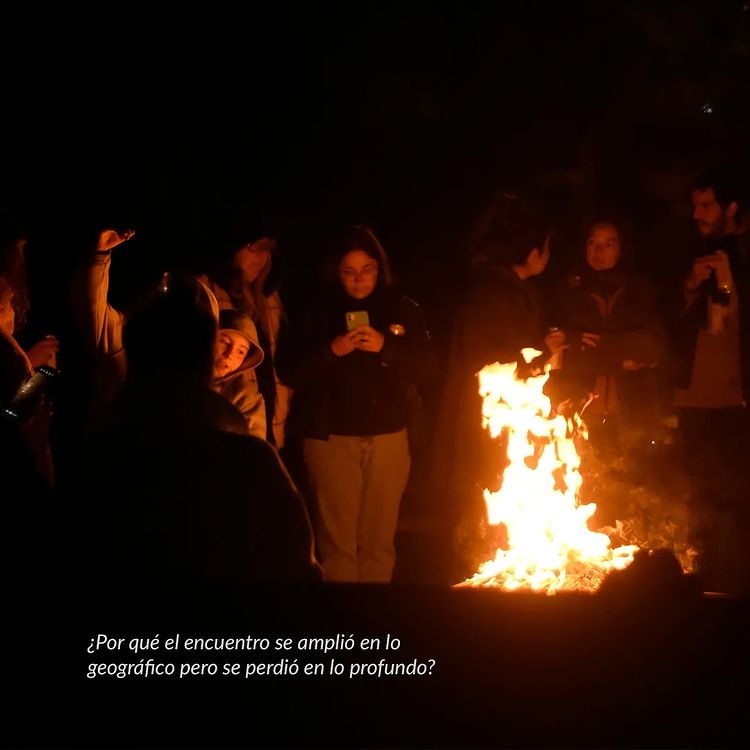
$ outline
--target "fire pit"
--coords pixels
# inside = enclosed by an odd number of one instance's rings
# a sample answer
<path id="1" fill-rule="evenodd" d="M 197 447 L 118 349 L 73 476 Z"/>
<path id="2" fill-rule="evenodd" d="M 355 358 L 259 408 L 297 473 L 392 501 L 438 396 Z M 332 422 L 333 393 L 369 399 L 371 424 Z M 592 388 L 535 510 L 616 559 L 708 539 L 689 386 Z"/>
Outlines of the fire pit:
<path id="1" fill-rule="evenodd" d="M 506 461 L 500 489 L 495 492 L 484 489 L 489 525 L 503 524 L 507 532 L 507 548 L 498 548 L 495 557 L 483 564 L 475 574 L 457 586 L 492 586 L 507 591 L 523 590 L 553 594 L 562 591 L 596 592 L 609 572 L 623 570 L 631 564 L 639 547 L 635 544 L 613 545 L 609 535 L 614 529 L 591 530 L 587 524 L 598 508 L 595 503 L 582 503 L 580 495 L 583 481 L 576 441 L 588 438 L 586 426 L 578 413 L 569 418 L 553 412 L 550 400 L 542 391 L 551 371 L 547 365 L 542 373 L 523 379 L 518 375 L 518 362 L 486 366 L 479 374 L 479 390 L 483 400 L 483 425 L 493 437 L 503 436 L 502 449 L 507 455 L 498 455 L 498 465 Z M 528 364 L 542 352 L 525 348 L 521 353 Z"/>

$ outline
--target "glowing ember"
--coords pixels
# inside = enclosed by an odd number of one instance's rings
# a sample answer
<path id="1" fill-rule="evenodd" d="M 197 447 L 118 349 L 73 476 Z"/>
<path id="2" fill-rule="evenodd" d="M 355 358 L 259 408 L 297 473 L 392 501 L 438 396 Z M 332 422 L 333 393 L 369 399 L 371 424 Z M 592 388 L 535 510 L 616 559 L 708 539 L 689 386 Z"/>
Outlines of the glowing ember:
<path id="1" fill-rule="evenodd" d="M 483 398 L 483 424 L 494 438 L 505 432 L 508 463 L 503 474 L 502 487 L 496 492 L 484 491 L 490 525 L 505 524 L 508 549 L 498 549 L 494 559 L 483 564 L 478 572 L 460 586 L 497 586 L 509 591 L 522 589 L 552 593 L 561 590 L 596 591 L 608 571 L 624 569 L 630 564 L 638 547 L 631 545 L 611 549 L 608 534 L 589 530 L 587 523 L 596 510 L 596 504 L 579 504 L 578 496 L 582 481 L 579 471 L 580 459 L 574 443 L 575 435 L 587 438 L 585 426 L 578 415 L 566 420 L 562 415 L 551 416 L 551 402 L 542 392 L 550 372 L 523 380 L 517 377 L 517 363 L 503 364 L 495 363 L 479 372 L 480 394 Z M 527 363 L 541 353 L 533 349 L 524 349 L 522 353 Z"/>

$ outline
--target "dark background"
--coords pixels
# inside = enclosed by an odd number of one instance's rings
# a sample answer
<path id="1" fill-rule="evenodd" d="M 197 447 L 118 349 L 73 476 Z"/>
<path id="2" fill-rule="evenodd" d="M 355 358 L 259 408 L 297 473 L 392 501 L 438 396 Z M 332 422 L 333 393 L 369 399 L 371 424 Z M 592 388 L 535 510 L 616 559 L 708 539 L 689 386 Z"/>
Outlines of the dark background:
<path id="1" fill-rule="evenodd" d="M 456 3 L 441 10 L 426 5 L 253 3 L 234 11 L 154 8 L 140 18 L 131 7 L 32 9 L 29 19 L 6 7 L 1 50 L 4 101 L 0 121 L 0 201 L 16 209 L 28 227 L 33 318 L 26 335 L 54 332 L 84 230 L 101 221 L 135 226 L 139 235 L 116 253 L 113 296 L 124 301 L 169 263 L 194 265 L 211 254 L 209 218 L 219 208 L 242 208 L 280 227 L 285 303 L 305 294 L 328 227 L 348 221 L 367 221 L 380 236 L 408 293 L 420 301 L 440 341 L 463 279 L 462 244 L 473 220 L 495 190 L 509 186 L 530 192 L 545 204 L 556 231 L 551 281 L 574 261 L 578 226 L 593 211 L 613 210 L 631 219 L 638 265 L 664 284 L 685 256 L 681 232 L 690 235 L 689 181 L 708 161 L 725 160 L 745 170 L 750 164 L 750 10 L 743 0 L 691 0 L 684 2 Z M 424 645 L 419 655 L 439 657 L 439 679 L 419 690 L 405 683 L 293 693 L 290 701 L 280 684 L 267 695 L 206 690 L 205 695 L 140 694 L 71 678 L 83 663 L 80 649 L 97 621 L 71 604 L 65 589 L 48 613 L 44 593 L 30 592 L 44 612 L 36 631 L 60 674 L 48 682 L 49 664 L 16 651 L 24 711 L 12 726 L 13 744 L 25 746 L 254 745 L 369 746 L 746 746 L 748 733 L 741 682 L 747 663 L 747 609 L 665 607 L 680 621 L 673 624 L 654 603 L 625 601 L 627 617 L 613 619 L 611 605 L 535 602 L 531 618 L 518 617 L 525 601 L 478 592 L 420 590 L 422 598 L 393 586 L 372 597 L 325 592 L 322 600 L 293 598 L 287 619 L 250 597 L 242 615 L 206 608 L 216 626 L 237 621 L 239 630 L 255 629 L 263 612 L 272 631 L 317 625 L 324 631 L 375 623 Z M 530 623 L 564 635 L 541 649 Z M 154 616 L 142 604 L 132 632 L 153 628 Z M 90 592 L 85 604 L 96 612 L 101 592 Z M 496 629 L 505 623 L 500 647 L 491 648 Z M 282 732 L 270 716 L 284 706 Z M 541 697 L 542 719 L 532 702 Z"/>
<path id="2" fill-rule="evenodd" d="M 273 268 L 282 283 L 282 299 L 292 316 L 316 290 L 314 270 L 326 248 L 326 232 L 345 222 L 367 222 L 381 238 L 405 291 L 421 304 L 441 355 L 446 353 L 450 320 L 466 279 L 466 239 L 473 223 L 497 190 L 518 189 L 544 204 L 553 229 L 552 262 L 541 282 L 552 285 L 578 258 L 584 246 L 579 234 L 592 214 L 612 213 L 627 225 L 637 268 L 658 283 L 666 318 L 681 273 L 691 259 L 690 181 L 706 165 L 724 161 L 745 175 L 750 169 L 750 6 L 746 0 L 693 0 L 655 4 L 634 0 L 617 2 L 455 4 L 445 8 L 358 3 L 355 7 L 260 2 L 233 12 L 203 9 L 156 17 L 114 5 L 107 16 L 61 9 L 21 20 L 9 12 L 2 52 L 5 97 L 0 129 L 0 200 L 17 211 L 27 226 L 32 319 L 18 337 L 26 346 L 49 332 L 61 338 L 60 369 L 74 369 L 75 322 L 69 320 L 71 279 L 75 262 L 101 225 L 136 227 L 136 237 L 115 252 L 110 300 L 124 310 L 168 267 L 202 269 L 216 252 L 225 209 L 248 213 L 261 231 L 273 231 L 281 240 Z M 426 400 L 429 418 L 439 398 L 442 367 Z M 68 414 L 77 419 L 74 397 Z"/>
<path id="3" fill-rule="evenodd" d="M 41 239 L 42 273 L 57 261 L 76 223 L 107 216 L 142 230 L 131 255 L 144 254 L 143 267 L 211 253 L 202 217 L 221 207 L 246 207 L 282 229 L 287 287 L 305 286 L 327 227 L 346 221 L 365 221 L 377 230 L 409 292 L 438 317 L 455 284 L 461 245 L 472 221 L 498 187 L 520 188 L 542 200 L 559 231 L 552 271 L 559 274 L 573 260 L 574 231 L 588 212 L 615 209 L 637 227 L 637 244 L 654 275 L 680 254 L 677 243 L 654 239 L 667 218 L 688 218 L 689 179 L 705 162 L 720 160 L 749 164 L 750 11 L 743 0 L 692 0 L 678 3 L 607 2 L 456 4 L 441 10 L 421 3 L 405 7 L 383 4 L 297 6 L 288 2 L 257 3 L 232 13 L 181 10 L 180 15 L 139 17 L 117 6 L 110 17 L 45 16 L 42 30 L 28 20 L 7 26 L 2 200 L 18 208 Z"/>

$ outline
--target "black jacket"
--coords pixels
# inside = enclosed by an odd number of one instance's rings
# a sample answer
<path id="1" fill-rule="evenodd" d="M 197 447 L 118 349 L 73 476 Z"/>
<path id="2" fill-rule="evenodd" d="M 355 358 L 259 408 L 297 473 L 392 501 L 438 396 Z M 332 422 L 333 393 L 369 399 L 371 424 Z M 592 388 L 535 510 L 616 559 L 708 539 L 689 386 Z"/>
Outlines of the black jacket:
<path id="1" fill-rule="evenodd" d="M 310 438 L 325 439 L 331 434 L 366 436 L 393 433 L 407 426 L 410 403 L 409 389 L 413 386 L 420 386 L 431 378 L 435 370 L 436 360 L 431 340 L 418 305 L 392 287 L 377 290 L 364 300 L 354 300 L 338 290 L 320 302 L 292 327 L 286 340 L 280 340 L 277 355 L 277 367 L 281 380 L 295 390 L 287 430 L 289 434 Z M 345 314 L 353 311 L 367 311 L 370 326 L 385 335 L 385 344 L 379 353 L 356 350 L 342 357 L 335 355 L 330 347 L 332 340 L 347 331 Z"/>
<path id="2" fill-rule="evenodd" d="M 551 323 L 565 330 L 568 347 L 563 353 L 561 371 L 558 378 L 561 396 L 585 401 L 589 392 L 595 392 L 606 401 L 605 389 L 617 394 L 618 405 L 631 412 L 642 407 L 655 409 L 657 392 L 654 367 L 661 361 L 666 345 L 666 335 L 658 310 L 656 295 L 651 284 L 631 271 L 615 269 L 610 272 L 595 272 L 586 267 L 570 274 L 557 290 L 550 313 Z M 601 336 L 596 348 L 582 347 L 580 333 L 592 333 Z M 641 369 L 623 370 L 623 363 L 628 360 Z M 617 391 L 610 387 L 613 381 Z"/>
<path id="3" fill-rule="evenodd" d="M 478 273 L 456 313 L 452 330 L 444 390 L 438 421 L 433 459 L 433 476 L 436 486 L 451 494 L 464 496 L 471 485 L 485 487 L 497 480 L 499 471 L 497 447 L 482 427 L 481 402 L 476 374 L 487 364 L 519 361 L 522 348 L 531 347 L 541 349 L 545 328 L 542 308 L 533 281 L 522 281 L 509 266 L 485 267 Z"/>

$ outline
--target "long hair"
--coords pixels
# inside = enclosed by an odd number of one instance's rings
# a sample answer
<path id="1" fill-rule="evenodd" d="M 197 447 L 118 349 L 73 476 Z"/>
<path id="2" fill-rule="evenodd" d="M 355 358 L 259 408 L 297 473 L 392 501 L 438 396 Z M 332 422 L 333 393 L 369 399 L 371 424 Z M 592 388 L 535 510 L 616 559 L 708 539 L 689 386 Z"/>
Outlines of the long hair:
<path id="1" fill-rule="evenodd" d="M 273 251 L 275 247 L 275 239 L 272 246 L 271 254 L 255 280 L 248 284 L 243 281 L 241 269 L 235 268 L 231 262 L 224 270 L 224 281 L 227 290 L 236 308 L 244 312 L 261 326 L 266 335 L 270 337 L 270 321 L 268 299 L 265 293 L 265 287 L 271 268 Z"/>
<path id="2" fill-rule="evenodd" d="M 23 247 L 26 236 L 19 223 L 11 216 L 4 211 L 0 211 L 0 275 L 13 292 L 12 303 L 16 321 L 16 327 L 21 327 L 25 321 L 29 306 L 29 302 Z"/>
<path id="3" fill-rule="evenodd" d="M 270 293 L 269 282 L 274 256 L 278 245 L 279 227 L 272 221 L 258 219 L 254 211 L 245 210 L 240 212 L 233 211 L 221 212 L 214 220 L 214 225 L 219 238 L 218 245 L 217 263 L 212 274 L 229 295 L 235 307 L 248 314 L 267 336 L 272 337 L 268 298 Z M 234 258 L 241 249 L 265 238 L 270 241 L 270 257 L 254 281 L 248 284 L 243 281 L 241 271 L 234 266 Z"/>

